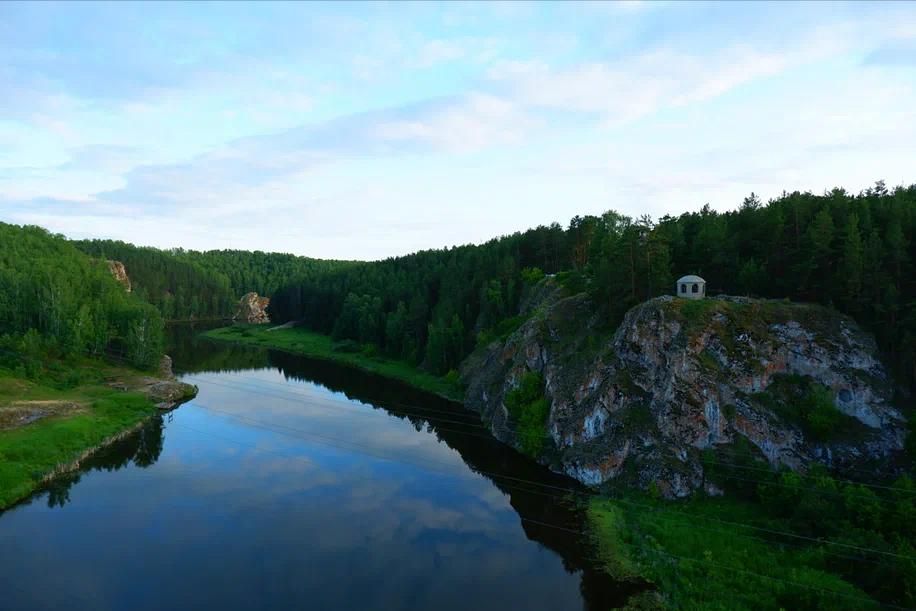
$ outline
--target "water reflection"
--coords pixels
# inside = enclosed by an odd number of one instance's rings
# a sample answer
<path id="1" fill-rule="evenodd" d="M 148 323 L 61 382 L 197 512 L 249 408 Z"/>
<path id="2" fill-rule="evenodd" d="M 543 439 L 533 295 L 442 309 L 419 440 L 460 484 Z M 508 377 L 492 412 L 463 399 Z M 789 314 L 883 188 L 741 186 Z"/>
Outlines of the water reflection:
<path id="1" fill-rule="evenodd" d="M 47 492 L 47 507 L 52 508 L 65 506 L 70 500 L 70 489 L 82 480 L 83 475 L 93 471 L 117 471 L 131 464 L 141 468 L 147 468 L 156 463 L 162 452 L 164 440 L 163 429 L 163 417 L 157 415 L 146 422 L 137 430 L 100 450 L 83 462 L 79 470 L 63 474 L 55 478 L 32 497 L 39 498 Z"/>
<path id="2" fill-rule="evenodd" d="M 226 325 L 218 320 L 192 323 L 174 323 L 167 326 L 168 351 L 177 373 L 212 372 L 236 372 L 267 367 L 269 366 L 267 351 L 259 348 L 220 342 L 214 342 L 201 337 L 200 332 Z"/>
<path id="3" fill-rule="evenodd" d="M 3 609 L 262 609 L 285 608 L 346 609 L 493 609 L 608 609 L 623 604 L 635 586 L 615 583 L 593 567 L 588 542 L 576 534 L 583 526 L 583 509 L 562 491 L 579 489 L 573 481 L 546 470 L 486 435 L 477 417 L 461 407 L 374 376 L 278 352 L 245 348 L 199 340 L 187 326 L 172 329 L 174 366 L 202 388 L 199 397 L 92 458 L 81 473 L 55 483 L 47 492 L 47 504 L 35 501 L 0 516 L 0 591 L 4 592 Z"/>
<path id="4" fill-rule="evenodd" d="M 581 496 L 588 491 L 573 479 L 552 472 L 482 432 L 480 417 L 456 403 L 430 395 L 380 376 L 280 351 L 256 349 L 252 353 L 238 352 L 238 346 L 198 338 L 193 340 L 193 354 L 206 354 L 207 366 L 218 363 L 222 371 L 242 371 L 257 358 L 266 367 L 277 369 L 286 379 L 316 384 L 346 397 L 410 422 L 417 431 L 428 430 L 457 453 L 471 470 L 484 476 L 510 499 L 510 504 L 520 517 L 522 528 L 529 539 L 545 546 L 559 554 L 568 573 L 582 572 L 582 593 L 588 607 L 606 609 L 624 605 L 629 596 L 645 589 L 645 584 L 615 582 L 595 567 L 591 542 L 583 532 L 586 514 Z M 203 371 L 199 361 L 195 366 L 195 371 Z M 422 412 L 436 413 L 425 418 Z M 179 328 L 172 333 L 184 334 Z"/>

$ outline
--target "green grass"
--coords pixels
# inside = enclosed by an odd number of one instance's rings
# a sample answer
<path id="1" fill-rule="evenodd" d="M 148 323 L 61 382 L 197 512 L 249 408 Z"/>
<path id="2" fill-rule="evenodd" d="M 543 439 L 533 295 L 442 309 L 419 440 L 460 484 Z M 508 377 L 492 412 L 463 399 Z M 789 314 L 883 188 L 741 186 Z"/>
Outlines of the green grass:
<path id="1" fill-rule="evenodd" d="M 406 362 L 379 356 L 364 348 L 357 350 L 349 343 L 336 343 L 328 336 L 306 330 L 300 327 L 268 331 L 269 327 L 256 325 L 235 325 L 204 332 L 204 336 L 213 339 L 260 346 L 339 363 L 403 382 L 419 389 L 456 401 L 462 401 L 463 391 L 452 375 L 440 377 L 420 370 Z"/>
<path id="2" fill-rule="evenodd" d="M 155 413 L 155 406 L 140 394 L 123 392 L 101 385 L 96 381 L 66 389 L 51 387 L 52 380 L 30 381 L 17 377 L 10 371 L 0 369 L 0 407 L 14 400 L 67 400 L 85 405 L 76 415 L 49 417 L 16 429 L 0 431 L 0 510 L 27 496 L 38 488 L 42 479 L 60 465 L 72 462 L 85 451 L 101 444 L 108 438 L 134 425 Z M 91 378 L 101 376 L 109 369 L 102 366 L 94 367 L 98 376 L 92 376 L 93 367 L 85 362 L 78 369 L 81 374 Z"/>
<path id="3" fill-rule="evenodd" d="M 820 547 L 787 547 L 766 541 L 741 526 L 709 521 L 702 518 L 733 522 L 759 522 L 762 518 L 759 506 L 723 499 L 700 499 L 677 504 L 640 497 L 639 504 L 654 506 L 658 511 L 638 507 L 598 496 L 588 503 L 589 526 L 596 543 L 598 558 L 609 574 L 619 578 L 643 577 L 654 583 L 670 609 L 866 609 L 879 607 L 865 593 L 825 569 L 824 553 Z"/>

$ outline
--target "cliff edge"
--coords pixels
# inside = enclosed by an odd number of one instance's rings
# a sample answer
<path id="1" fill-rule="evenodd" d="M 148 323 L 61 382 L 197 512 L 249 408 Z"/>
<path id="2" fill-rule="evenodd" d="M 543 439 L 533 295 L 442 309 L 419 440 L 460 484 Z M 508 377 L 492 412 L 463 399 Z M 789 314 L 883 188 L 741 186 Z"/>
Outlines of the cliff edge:
<path id="1" fill-rule="evenodd" d="M 271 322 L 267 311 L 271 298 L 259 296 L 256 292 L 248 292 L 240 300 L 232 319 L 254 324 L 262 324 Z"/>
<path id="2" fill-rule="evenodd" d="M 631 309 L 617 329 L 612 331 L 597 314 L 586 295 L 565 296 L 561 288 L 548 280 L 526 307 L 529 319 L 506 339 L 477 350 L 461 367 L 467 406 L 480 412 L 493 434 L 516 447 L 530 450 L 530 418 L 520 417 L 513 394 L 534 375 L 549 407 L 541 429 L 546 443 L 537 445 L 536 458 L 592 486 L 618 480 L 671 497 L 683 497 L 700 488 L 716 494 L 718 490 L 704 478 L 703 451 L 712 451 L 728 456 L 750 452 L 774 465 L 803 471 L 816 462 L 840 472 L 882 462 L 902 449 L 906 428 L 902 413 L 892 405 L 892 381 L 876 355 L 875 341 L 849 318 L 830 309 L 814 305 L 730 297 L 690 301 L 669 297 L 654 298 Z M 529 421 L 528 431 L 520 432 L 521 420 Z"/>

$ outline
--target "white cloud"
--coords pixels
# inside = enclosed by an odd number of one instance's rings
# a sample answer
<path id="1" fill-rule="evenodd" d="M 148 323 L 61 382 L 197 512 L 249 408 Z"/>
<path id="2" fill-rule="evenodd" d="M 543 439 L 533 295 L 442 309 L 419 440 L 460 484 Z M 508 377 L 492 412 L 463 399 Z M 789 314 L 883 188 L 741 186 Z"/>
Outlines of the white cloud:
<path id="1" fill-rule="evenodd" d="M 835 27 L 811 33 L 805 43 L 794 48 L 777 50 L 761 50 L 749 44 L 743 44 L 720 50 L 712 56 L 671 48 L 660 48 L 606 62 L 588 61 L 556 69 L 542 61 L 507 61 L 493 67 L 488 73 L 489 79 L 498 86 L 504 87 L 522 104 L 567 112 L 572 111 L 599 115 L 610 124 L 624 122 L 651 114 L 661 109 L 710 100 L 751 81 L 780 74 L 788 69 L 818 60 L 836 53 L 847 33 L 847 28 Z"/>
<path id="2" fill-rule="evenodd" d="M 28 78 L 0 67 L 0 84 L 18 84 L 1 104 L 8 120 L 0 126 L 0 138 L 11 147 L 0 154 L 0 217 L 19 222 L 35 222 L 74 236 L 98 235 L 165 246 L 267 248 L 334 257 L 375 257 L 482 239 L 533 225 L 614 208 L 628 214 L 678 212 L 710 202 L 720 208 L 734 206 L 752 189 L 768 197 L 786 189 L 861 188 L 877 178 L 900 181 L 914 164 L 916 84 L 898 54 L 913 35 L 912 21 L 880 15 L 840 24 L 825 17 L 821 26 L 793 22 L 794 30 L 776 35 L 779 20 L 743 22 L 735 16 L 688 31 L 665 30 L 685 15 L 652 2 L 634 7 L 589 3 L 543 17 L 534 5 L 511 4 L 477 9 L 450 5 L 429 36 L 425 21 L 325 16 L 310 22 L 313 32 L 326 29 L 346 43 L 310 46 L 297 29 L 259 22 L 262 38 L 237 49 L 211 36 L 201 60 L 170 78 L 171 64 L 156 68 L 147 49 L 138 84 L 129 60 L 115 68 L 89 61 L 89 81 L 70 91 L 52 79 Z M 184 44 L 176 55 L 195 57 L 195 45 Z M 883 49 L 884 55 L 869 63 L 869 52 Z M 64 81 L 80 84 L 75 72 Z"/>
<path id="3" fill-rule="evenodd" d="M 487 94 L 471 94 L 461 103 L 444 108 L 426 117 L 383 122 L 372 128 L 373 135 L 383 140 L 396 142 L 405 141 L 423 142 L 434 148 L 449 152 L 470 152 L 494 146 L 519 142 L 536 123 L 535 119 L 523 113 L 518 106 L 506 100 Z"/>

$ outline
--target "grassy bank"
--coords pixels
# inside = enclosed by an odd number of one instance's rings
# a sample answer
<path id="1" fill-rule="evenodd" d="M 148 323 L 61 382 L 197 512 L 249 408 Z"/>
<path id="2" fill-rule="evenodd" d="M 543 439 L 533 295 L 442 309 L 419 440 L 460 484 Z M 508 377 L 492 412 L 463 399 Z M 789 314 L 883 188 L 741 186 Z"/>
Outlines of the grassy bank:
<path id="1" fill-rule="evenodd" d="M 823 550 L 815 548 L 782 547 L 762 540 L 745 528 L 706 519 L 734 522 L 747 517 L 747 508 L 732 502 L 711 499 L 676 505 L 658 503 L 656 510 L 635 509 L 632 505 L 597 497 L 590 502 L 588 512 L 590 525 L 598 543 L 599 556 L 609 574 L 623 578 L 640 576 L 653 582 L 663 595 L 663 607 L 681 609 L 866 609 L 879 607 L 864 592 L 824 569 Z"/>
<path id="2" fill-rule="evenodd" d="M 47 372 L 37 379 L 26 379 L 9 370 L 0 368 L 0 487 L 0 509 L 6 508 L 36 490 L 44 478 L 60 466 L 70 464 L 84 453 L 154 414 L 156 407 L 141 394 L 116 390 L 105 385 L 106 378 L 129 382 L 135 372 L 86 360 L 56 372 Z M 41 419 L 17 427 L 17 419 L 27 416 L 43 415 Z"/>
<path id="3" fill-rule="evenodd" d="M 608 573 L 619 578 L 641 577 L 655 583 L 664 608 L 688 609 L 869 609 L 889 605 L 910 608 L 915 600 L 916 564 L 912 542 L 913 486 L 907 477 L 896 481 L 884 497 L 876 496 L 858 484 L 835 489 L 830 478 L 819 478 L 815 485 L 788 487 L 799 476 L 787 473 L 769 484 L 761 484 L 760 495 L 776 495 L 771 501 L 721 497 L 672 502 L 634 494 L 617 499 L 594 497 L 588 503 L 588 527 L 596 543 L 598 557 Z"/>
<path id="4" fill-rule="evenodd" d="M 203 335 L 209 338 L 253 345 L 281 350 L 313 358 L 332 361 L 403 382 L 422 390 L 456 401 L 461 401 L 463 393 L 457 382 L 421 371 L 408 363 L 375 355 L 371 347 L 360 347 L 348 342 L 337 343 L 330 337 L 309 331 L 300 327 L 271 330 L 266 325 L 237 325 L 207 331 Z"/>

